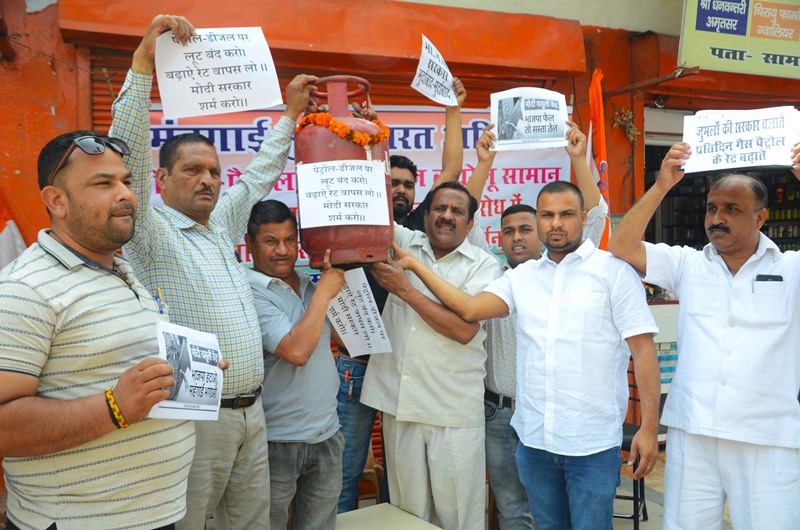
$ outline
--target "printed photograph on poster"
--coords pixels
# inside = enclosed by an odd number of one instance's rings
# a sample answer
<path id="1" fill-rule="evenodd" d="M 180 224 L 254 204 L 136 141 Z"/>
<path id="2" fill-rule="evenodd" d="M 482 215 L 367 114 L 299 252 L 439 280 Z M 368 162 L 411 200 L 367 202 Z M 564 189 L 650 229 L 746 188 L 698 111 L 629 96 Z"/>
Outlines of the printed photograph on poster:
<path id="1" fill-rule="evenodd" d="M 491 121 L 496 124 L 497 140 L 494 145 L 496 151 L 540 149 L 567 145 L 565 137 L 568 112 L 564 94 L 544 89 L 522 87 L 491 94 Z"/>
<path id="2" fill-rule="evenodd" d="M 170 31 L 157 38 L 155 62 L 159 88 L 165 117 L 176 118 L 228 113 L 273 107 L 283 102 L 277 74 L 266 40 L 260 27 L 243 27 L 239 28 L 224 28 L 196 29 L 197 34 L 191 37 L 186 46 L 181 45 Z"/>
<path id="3" fill-rule="evenodd" d="M 344 343 L 350 356 L 354 357 L 368 354 L 391 353 L 392 349 L 378 308 L 366 278 L 366 274 L 363 268 L 357 268 L 345 272 L 345 285 L 337 296 L 329 302 L 327 313 L 328 318 L 332 326 Z"/>
<path id="4" fill-rule="evenodd" d="M 458 104 L 455 92 L 453 88 L 453 77 L 442 55 L 426 36 L 422 34 L 422 47 L 420 59 L 415 77 L 410 86 L 436 103 L 448 106 L 454 106 Z"/>
<path id="5" fill-rule="evenodd" d="M 298 209 L 300 227 L 304 229 L 322 226 L 347 225 L 372 225 L 389 226 L 389 214 L 386 187 L 386 164 L 382 161 L 347 160 L 300 164 L 296 166 L 297 177 Z"/>
<path id="6" fill-rule="evenodd" d="M 223 381 L 223 371 L 217 367 L 221 357 L 217 336 L 212 334 L 198 331 L 159 320 L 157 324 L 159 356 L 164 359 L 173 367 L 176 384 L 170 388 L 170 397 L 154 406 L 149 413 L 149 418 L 204 420 L 217 420 Z"/>
<path id="7" fill-rule="evenodd" d="M 792 145 L 800 139 L 800 112 L 789 106 L 747 110 L 720 110 L 702 111 L 693 116 L 684 116 L 683 141 L 691 146 L 692 152 L 684 167 L 686 173 L 706 172 L 739 168 L 768 167 L 787 167 L 792 165 L 789 151 Z"/>

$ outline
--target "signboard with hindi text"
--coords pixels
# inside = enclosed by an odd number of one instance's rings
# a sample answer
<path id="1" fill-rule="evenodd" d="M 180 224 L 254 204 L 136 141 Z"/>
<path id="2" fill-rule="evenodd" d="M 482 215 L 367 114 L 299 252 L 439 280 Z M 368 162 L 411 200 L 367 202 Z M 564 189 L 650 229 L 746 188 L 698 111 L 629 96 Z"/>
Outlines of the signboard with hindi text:
<path id="1" fill-rule="evenodd" d="M 422 49 L 416 75 L 410 86 L 434 102 L 449 106 L 454 106 L 458 104 L 453 85 L 453 78 L 442 55 L 425 35 L 422 35 Z"/>
<path id="2" fill-rule="evenodd" d="M 566 146 L 566 122 L 568 118 L 568 112 L 564 94 L 540 88 L 519 87 L 490 95 L 491 105 L 491 119 L 497 126 L 495 130 L 496 137 L 495 150 L 527 150 Z"/>
<path id="3" fill-rule="evenodd" d="M 257 27 L 227 28 L 198 29 L 185 46 L 181 45 L 170 31 L 158 37 L 155 57 L 159 88 L 165 115 L 172 117 L 183 117 L 236 112 L 245 110 L 271 108 L 283 102 L 277 75 L 269 49 L 261 28 Z"/>
<path id="4" fill-rule="evenodd" d="M 684 167 L 685 173 L 702 172 L 737 168 L 779 166 L 787 167 L 792 165 L 790 153 L 791 146 L 800 139 L 800 112 L 792 107 L 776 107 L 767 109 L 702 111 L 693 116 L 684 116 L 684 132 L 683 141 L 691 146 L 692 152 Z"/>
<path id="5" fill-rule="evenodd" d="M 296 166 L 298 197 L 299 225 L 304 229 L 328 226 L 355 225 L 371 225 L 388 226 L 390 222 L 386 192 L 386 163 L 382 161 L 350 160 L 337 160 L 335 161 L 300 164 Z"/>
<path id="6" fill-rule="evenodd" d="M 281 117 L 283 110 L 256 111 L 233 114 L 185 118 L 179 120 L 166 118 L 156 104 L 151 112 L 151 141 L 154 164 L 157 168 L 158 150 L 167 139 L 177 134 L 193 132 L 207 136 L 216 145 L 222 169 L 221 193 L 225 193 L 241 178 L 261 143 Z M 539 190 L 548 182 L 570 179 L 569 158 L 563 148 L 546 150 L 498 152 L 479 205 L 478 215 L 489 247 L 496 253 L 500 253 L 500 215 L 510 205 L 523 203 L 534 205 Z M 382 122 L 391 129 L 389 144 L 390 153 L 408 156 L 418 167 L 415 206 L 422 201 L 441 172 L 441 161 L 444 138 L 444 109 L 440 107 L 377 106 L 376 110 Z M 462 109 L 462 135 L 464 143 L 464 166 L 459 180 L 462 184 L 468 181 L 477 163 L 475 145 L 489 119 L 486 109 Z M 283 201 L 297 213 L 297 188 L 298 182 L 292 146 L 287 164 L 268 198 Z M 242 262 L 250 263 L 251 259 L 244 242 L 240 240 L 236 250 Z M 153 171 L 152 200 L 155 205 L 162 204 Z M 297 267 L 307 271 L 308 257 L 301 248 Z M 319 273 L 311 270 L 312 277 Z"/>
<path id="7" fill-rule="evenodd" d="M 746 0 L 685 0 L 679 54 L 679 65 L 728 72 L 800 79 L 800 0 L 784 0 L 777 2 Z"/>

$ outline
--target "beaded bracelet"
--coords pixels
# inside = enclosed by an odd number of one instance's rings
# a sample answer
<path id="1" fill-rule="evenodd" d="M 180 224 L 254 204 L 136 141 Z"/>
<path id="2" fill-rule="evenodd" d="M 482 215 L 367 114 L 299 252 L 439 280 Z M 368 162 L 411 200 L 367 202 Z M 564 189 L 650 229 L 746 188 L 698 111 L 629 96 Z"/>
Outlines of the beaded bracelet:
<path id="1" fill-rule="evenodd" d="M 113 393 L 111 389 L 106 389 L 105 393 L 107 404 L 112 421 L 118 429 L 121 428 L 127 428 L 129 425 L 125 420 L 115 400 Z"/>

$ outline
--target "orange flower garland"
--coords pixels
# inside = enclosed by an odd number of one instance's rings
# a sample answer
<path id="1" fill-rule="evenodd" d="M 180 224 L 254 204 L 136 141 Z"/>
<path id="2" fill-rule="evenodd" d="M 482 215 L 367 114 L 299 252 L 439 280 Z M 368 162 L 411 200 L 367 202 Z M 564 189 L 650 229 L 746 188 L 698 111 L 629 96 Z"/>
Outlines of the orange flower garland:
<path id="1" fill-rule="evenodd" d="M 369 134 L 352 130 L 350 126 L 343 122 L 335 120 L 330 113 L 320 113 L 309 114 L 303 117 L 296 129 L 297 134 L 304 128 L 309 125 L 315 125 L 327 128 L 338 136 L 365 147 L 382 143 L 388 141 L 390 134 L 389 128 L 376 119 L 370 120 L 381 128 L 378 133 L 373 134 Z"/>

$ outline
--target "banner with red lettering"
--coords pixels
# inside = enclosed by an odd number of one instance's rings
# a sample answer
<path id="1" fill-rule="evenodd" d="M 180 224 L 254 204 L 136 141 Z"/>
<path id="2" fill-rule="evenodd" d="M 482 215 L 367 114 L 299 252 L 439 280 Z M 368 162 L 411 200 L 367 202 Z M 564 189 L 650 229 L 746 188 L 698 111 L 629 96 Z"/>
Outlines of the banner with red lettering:
<path id="1" fill-rule="evenodd" d="M 545 183 L 557 180 L 570 180 L 569 158 L 563 148 L 546 150 L 507 152 L 498 153 L 480 202 L 480 221 L 488 244 L 496 253 L 500 253 L 500 217 L 504 209 L 513 204 L 526 203 L 534 206 L 539 191 Z M 222 168 L 222 193 L 234 185 L 249 163 L 265 137 L 282 114 L 282 110 L 249 112 L 175 120 L 165 119 L 159 110 L 153 110 L 151 114 L 153 155 L 156 168 L 160 146 L 171 136 L 188 132 L 197 132 L 210 138 L 217 148 Z M 431 188 L 434 181 L 441 171 L 441 160 L 444 137 L 444 110 L 439 107 L 388 107 L 376 106 L 381 121 L 391 129 L 390 153 L 408 156 L 418 167 L 416 203 L 420 203 Z M 474 147 L 488 121 L 488 111 L 464 109 L 462 113 L 462 134 L 464 141 L 464 165 L 460 181 L 466 183 L 477 163 Z M 296 210 L 296 176 L 292 149 L 287 166 L 268 198 L 280 200 Z M 251 262 L 243 241 L 237 246 L 242 262 Z M 298 267 L 307 266 L 307 257 L 301 249 Z M 153 178 L 154 204 L 162 204 Z"/>

